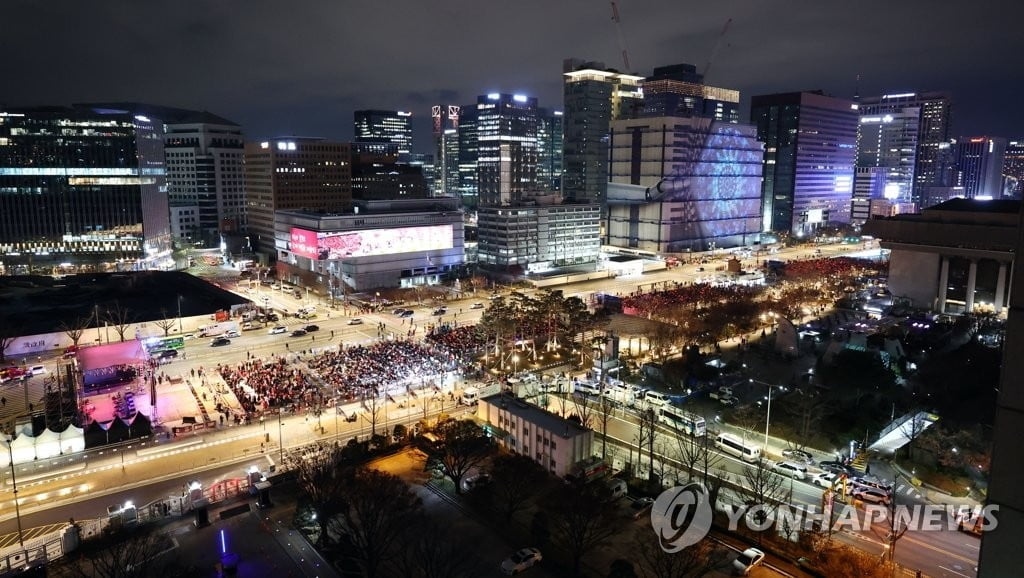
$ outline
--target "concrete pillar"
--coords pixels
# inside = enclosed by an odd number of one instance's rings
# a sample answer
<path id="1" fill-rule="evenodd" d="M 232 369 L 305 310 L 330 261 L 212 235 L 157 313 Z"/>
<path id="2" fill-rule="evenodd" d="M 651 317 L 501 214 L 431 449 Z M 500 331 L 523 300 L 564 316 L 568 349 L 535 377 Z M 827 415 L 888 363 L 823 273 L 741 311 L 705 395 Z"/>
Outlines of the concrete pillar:
<path id="1" fill-rule="evenodd" d="M 969 268 L 966 292 L 966 313 L 971 313 L 974 308 L 974 300 L 976 287 L 977 265 L 977 260 L 972 259 L 970 263 Z"/>
<path id="2" fill-rule="evenodd" d="M 997 280 L 997 284 L 995 293 L 994 308 L 996 314 L 998 315 L 1002 313 L 1004 302 L 1004 291 L 1006 283 L 1007 269 L 1007 262 L 1000 262 Z"/>
<path id="3" fill-rule="evenodd" d="M 945 256 L 940 256 L 941 264 L 936 309 L 938 313 L 945 313 L 946 299 L 948 286 L 949 264 L 949 258 Z"/>

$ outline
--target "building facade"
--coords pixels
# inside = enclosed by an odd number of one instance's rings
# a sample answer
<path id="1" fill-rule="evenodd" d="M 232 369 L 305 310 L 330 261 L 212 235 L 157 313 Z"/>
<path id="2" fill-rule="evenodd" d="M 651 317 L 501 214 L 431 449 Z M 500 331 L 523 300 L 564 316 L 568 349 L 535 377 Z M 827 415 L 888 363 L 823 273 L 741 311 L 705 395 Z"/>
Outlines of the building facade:
<path id="1" fill-rule="evenodd" d="M 704 84 L 702 75 L 697 73 L 695 65 L 685 63 L 654 68 L 652 75 L 643 81 L 643 116 L 656 117 L 701 117 L 729 123 L 739 123 L 739 91 L 709 86 Z"/>
<path id="2" fill-rule="evenodd" d="M 407 162 L 412 150 L 413 138 L 411 122 L 412 113 L 403 111 L 377 110 L 360 110 L 354 112 L 354 142 L 385 142 L 395 144 L 398 150 L 399 157 L 402 162 Z"/>
<path id="3" fill-rule="evenodd" d="M 245 228 L 244 141 L 241 128 L 235 123 L 207 113 L 191 113 L 165 122 L 165 145 L 168 197 L 172 207 L 197 207 L 198 211 L 194 223 L 186 222 L 172 223 L 172 228 L 180 233 L 174 235 L 180 242 L 215 247 L 219 246 L 223 234 L 236 234 Z M 186 209 L 171 214 L 191 216 Z"/>
<path id="4" fill-rule="evenodd" d="M 1024 140 L 1015 140 L 1009 142 L 1006 149 L 1002 171 L 1003 177 L 1003 198 L 1021 199 L 1024 194 Z"/>
<path id="5" fill-rule="evenodd" d="M 407 287 L 437 283 L 462 265 L 464 258 L 463 214 L 456 198 L 428 198 L 423 199 L 355 201 L 350 211 L 316 213 L 304 211 L 280 211 L 276 213 L 275 231 L 278 277 L 337 298 L 350 291 L 363 291 L 385 287 Z"/>
<path id="6" fill-rule="evenodd" d="M 478 403 L 476 417 L 484 425 L 484 429 L 497 440 L 502 447 L 509 451 L 532 458 L 544 469 L 559 477 L 564 477 L 572 472 L 573 465 L 593 456 L 593 431 L 574 422 L 551 413 L 534 404 L 498 394 L 481 399 Z"/>
<path id="7" fill-rule="evenodd" d="M 482 268 L 519 274 L 569 269 L 592 270 L 596 265 L 600 251 L 600 206 L 595 203 L 560 203 L 560 199 L 554 194 L 547 197 L 539 197 L 537 202 L 508 206 L 481 205 L 478 210 L 477 233 L 478 237 L 477 262 Z"/>
<path id="8" fill-rule="evenodd" d="M 611 122 L 611 180 L 605 229 L 607 244 L 662 253 L 706 250 L 715 247 L 743 246 L 758 241 L 761 230 L 761 177 L 763 150 L 754 127 L 695 117 L 652 117 L 633 120 L 620 120 Z"/>
<path id="9" fill-rule="evenodd" d="M 598 62 L 587 62 L 577 59 L 566 59 L 563 63 L 564 97 L 563 103 L 564 119 L 564 141 L 562 194 L 568 199 L 583 202 L 595 202 L 604 205 L 607 192 L 608 176 L 608 136 L 611 120 L 637 117 L 643 102 L 642 77 L 618 72 Z"/>
<path id="10" fill-rule="evenodd" d="M 762 193 L 763 229 L 800 236 L 811 235 L 815 229 L 825 225 L 849 223 L 852 197 L 858 118 L 857 105 L 851 101 L 831 97 L 817 91 L 754 96 L 751 105 L 751 121 L 757 128 L 757 138 L 765 144 Z"/>
<path id="11" fill-rule="evenodd" d="M 479 96 L 476 106 L 477 188 L 479 205 L 506 205 L 518 202 L 524 193 L 538 190 L 538 111 L 536 98 L 519 95 L 493 93 Z"/>
<path id="12" fill-rule="evenodd" d="M 537 175 L 538 188 L 541 190 L 560 191 L 563 171 L 563 113 L 559 111 L 550 111 L 546 109 L 540 109 L 538 113 L 538 152 Z"/>
<path id="13" fill-rule="evenodd" d="M 964 137 L 957 140 L 953 146 L 955 181 L 954 185 L 963 187 L 966 198 L 998 199 L 1002 197 L 1003 185 L 1002 171 L 1007 143 L 1006 139 L 995 137 Z"/>
<path id="14" fill-rule="evenodd" d="M 881 114 L 873 112 L 865 113 L 866 108 L 861 108 L 857 134 L 857 154 L 851 215 L 851 222 L 859 225 L 871 217 L 871 201 L 888 201 L 893 205 L 913 206 L 914 173 L 918 144 L 920 113 L 920 107 L 906 107 Z"/>
<path id="15" fill-rule="evenodd" d="M 399 156 L 397 144 L 378 142 L 358 142 L 351 145 L 351 182 L 352 198 L 358 200 L 379 200 L 421 198 L 426 198 L 429 194 L 422 166 L 398 162 Z"/>
<path id="16" fill-rule="evenodd" d="M 458 195 L 462 200 L 464 206 L 468 208 L 474 208 L 479 204 L 478 189 L 478 178 L 479 142 L 477 137 L 478 125 L 478 111 L 476 105 L 468 105 L 460 108 L 459 127 L 456 135 L 458 158 Z"/>
<path id="17" fill-rule="evenodd" d="M 171 242 L 162 121 L 122 109 L 83 105 L 0 110 L 0 259 L 6 272 L 27 272 L 36 266 L 50 267 L 66 263 L 82 270 L 112 270 L 130 268 L 162 268 L 172 266 Z"/>
<path id="18" fill-rule="evenodd" d="M 287 137 L 245 144 L 245 175 L 249 240 L 259 253 L 273 257 L 275 253 L 274 226 L 276 212 L 291 210 L 324 211 L 343 211 L 351 205 L 352 198 L 351 181 L 351 146 L 347 143 L 330 142 L 323 139 L 303 137 Z"/>
<path id="19" fill-rule="evenodd" d="M 889 287 L 895 297 L 909 297 L 914 306 L 929 308 L 937 312 L 955 314 L 989 312 L 1002 314 L 1009 300 L 1010 274 L 1014 264 L 1014 249 L 1017 240 L 1020 202 L 1011 200 L 986 201 L 967 199 L 954 199 L 923 210 L 920 214 L 902 215 L 885 219 L 872 219 L 865 223 L 863 232 L 878 239 L 882 247 L 890 250 Z"/>
<path id="20" fill-rule="evenodd" d="M 949 186 L 947 167 L 943 161 L 943 148 L 948 145 L 951 135 L 952 98 L 948 92 L 935 91 L 920 93 L 896 93 L 873 97 L 863 97 L 858 100 L 859 109 L 862 115 L 873 116 L 895 115 L 913 108 L 917 108 L 919 116 L 918 123 L 917 147 L 914 164 L 914 183 L 910 201 L 920 207 L 927 188 L 935 186 Z"/>
<path id="21" fill-rule="evenodd" d="M 435 176 L 432 189 L 433 196 L 457 196 L 459 185 L 459 149 L 458 132 L 460 113 L 460 107 L 455 105 L 434 105 L 431 110 L 434 144 L 434 152 Z"/>

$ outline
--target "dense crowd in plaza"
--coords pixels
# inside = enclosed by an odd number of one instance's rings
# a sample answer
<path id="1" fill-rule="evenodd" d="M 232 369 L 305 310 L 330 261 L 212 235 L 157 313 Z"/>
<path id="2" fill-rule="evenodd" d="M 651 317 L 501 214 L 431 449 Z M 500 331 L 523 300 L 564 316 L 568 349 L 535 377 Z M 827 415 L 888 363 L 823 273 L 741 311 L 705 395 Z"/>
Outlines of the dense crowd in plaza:
<path id="1" fill-rule="evenodd" d="M 461 360 L 468 362 L 473 355 L 481 352 L 486 345 L 486 337 L 474 326 L 452 327 L 446 323 L 432 329 L 426 338 L 433 343 L 446 349 Z"/>
<path id="2" fill-rule="evenodd" d="M 282 357 L 275 357 L 268 360 L 255 359 L 237 364 L 236 366 L 218 365 L 217 369 L 246 412 L 251 414 L 273 408 L 288 408 L 294 410 L 298 407 L 312 405 L 323 401 L 323 392 L 299 369 L 292 366 Z"/>
<path id="3" fill-rule="evenodd" d="M 847 257 L 833 257 L 799 261 L 790 261 L 785 264 L 784 277 L 788 279 L 807 279 L 820 280 L 828 277 L 849 275 L 859 271 L 877 273 L 884 268 L 877 262 L 872 260 Z"/>
<path id="4" fill-rule="evenodd" d="M 708 284 L 692 284 L 663 291 L 646 293 L 634 292 L 622 298 L 622 305 L 625 313 L 643 316 L 650 316 L 656 312 L 681 306 L 690 306 L 695 307 L 725 300 L 737 300 L 750 296 L 756 295 L 762 290 L 759 288 L 735 285 L 731 286 L 715 286 Z"/>
<path id="5" fill-rule="evenodd" d="M 307 360 L 308 366 L 322 378 L 325 384 L 337 389 L 339 394 L 347 400 L 357 399 L 364 391 L 386 387 L 399 386 L 412 387 L 435 379 L 451 371 L 459 369 L 459 361 L 455 355 L 442 349 L 423 345 L 409 340 L 380 341 L 368 346 L 358 345 L 319 354 Z"/>

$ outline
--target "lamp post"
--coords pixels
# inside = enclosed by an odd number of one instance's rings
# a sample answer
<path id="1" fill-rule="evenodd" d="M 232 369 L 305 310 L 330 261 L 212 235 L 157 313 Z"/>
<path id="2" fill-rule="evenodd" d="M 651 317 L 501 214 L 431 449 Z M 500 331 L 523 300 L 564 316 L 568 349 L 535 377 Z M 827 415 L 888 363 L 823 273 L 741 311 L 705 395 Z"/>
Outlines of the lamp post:
<path id="1" fill-rule="evenodd" d="M 519 358 L 518 354 L 514 354 L 513 356 L 514 370 L 514 375 L 518 374 L 518 366 Z"/>
<path id="2" fill-rule="evenodd" d="M 282 422 L 283 408 L 279 408 L 278 414 L 279 430 L 279 438 L 280 460 L 283 465 L 284 459 L 283 436 L 283 426 Z"/>
<path id="3" fill-rule="evenodd" d="M 181 307 L 182 295 L 177 295 L 178 315 L 179 329 L 179 333 L 183 333 L 182 324 L 182 312 Z"/>
<path id="4" fill-rule="evenodd" d="M 756 383 L 762 383 L 768 387 L 767 405 L 766 414 L 766 421 L 764 439 L 764 452 L 768 451 L 769 428 L 770 420 L 771 397 L 773 386 L 763 382 L 757 381 Z M 755 383 L 755 380 L 751 377 L 748 382 Z"/>
<path id="5" fill-rule="evenodd" d="M 20 507 L 18 503 L 18 491 L 16 483 L 15 466 L 13 460 L 13 450 L 9 442 L 8 446 L 9 454 L 9 463 L 11 471 L 11 476 L 12 488 L 16 513 L 19 544 L 24 551 L 23 532 L 20 516 Z"/>

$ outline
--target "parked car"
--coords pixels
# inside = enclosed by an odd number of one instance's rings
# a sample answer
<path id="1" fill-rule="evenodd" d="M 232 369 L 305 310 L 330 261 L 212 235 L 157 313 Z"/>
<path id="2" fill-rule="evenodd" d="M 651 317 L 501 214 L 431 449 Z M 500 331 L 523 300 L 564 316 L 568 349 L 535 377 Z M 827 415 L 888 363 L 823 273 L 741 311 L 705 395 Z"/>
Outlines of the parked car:
<path id="1" fill-rule="evenodd" d="M 463 486 L 464 490 L 469 491 L 479 487 L 485 486 L 491 483 L 492 479 L 490 474 L 481 472 L 477 474 L 470 476 L 463 480 Z"/>
<path id="2" fill-rule="evenodd" d="M 350 325 L 358 325 L 363 324 L 363 320 L 360 318 L 354 318 L 349 320 L 347 324 Z"/>
<path id="3" fill-rule="evenodd" d="M 885 482 L 876 478 L 869 476 L 857 476 L 851 478 L 851 483 L 856 487 L 860 487 L 874 489 L 885 492 L 888 492 L 890 486 Z"/>
<path id="4" fill-rule="evenodd" d="M 299 337 L 303 336 L 307 334 L 306 330 L 302 329 L 297 329 L 293 331 L 292 331 L 290 335 L 292 337 Z"/>
<path id="5" fill-rule="evenodd" d="M 851 495 L 853 498 L 864 502 L 876 504 L 889 505 L 890 499 L 889 493 L 875 488 L 861 487 L 857 487 L 852 491 Z"/>
<path id="6" fill-rule="evenodd" d="M 470 307 L 470 309 L 482 309 L 484 308 L 484 304 L 480 302 L 474 302 Z"/>
<path id="7" fill-rule="evenodd" d="M 319 330 L 318 326 L 314 324 L 309 324 L 304 327 L 305 332 L 315 332 Z"/>
<path id="8" fill-rule="evenodd" d="M 266 316 L 267 321 L 271 322 L 275 322 L 279 321 L 280 317 L 275 313 L 271 313 Z"/>
<path id="9" fill-rule="evenodd" d="M 396 308 L 393 312 L 394 315 L 398 316 L 402 316 L 402 314 L 407 310 L 404 308 Z"/>
<path id="10" fill-rule="evenodd" d="M 508 575 L 516 574 L 530 568 L 542 560 L 541 552 L 536 548 L 523 548 L 510 556 L 500 564 L 500 568 L 503 574 Z"/>
<path id="11" fill-rule="evenodd" d="M 273 335 L 286 333 L 287 332 L 287 328 L 283 326 L 276 326 L 269 330 L 267 334 Z"/>
<path id="12" fill-rule="evenodd" d="M 241 337 L 241 335 L 238 331 L 234 330 L 228 330 L 224 335 L 224 337 L 229 338 L 237 338 Z"/>
<path id="13" fill-rule="evenodd" d="M 649 512 L 654 502 L 653 498 L 645 497 L 634 500 L 630 506 L 630 509 L 634 520 L 638 520 Z"/>
<path id="14" fill-rule="evenodd" d="M 818 467 L 824 470 L 838 474 L 855 475 L 857 472 L 850 467 L 838 461 L 823 461 L 818 464 Z"/>
<path id="15" fill-rule="evenodd" d="M 759 549 L 753 548 L 749 548 L 741 553 L 733 562 L 733 567 L 736 573 L 740 575 L 748 575 L 752 569 L 763 564 L 765 557 L 765 553 Z"/>
<path id="16" fill-rule="evenodd" d="M 825 472 L 814 475 L 811 479 L 811 483 L 818 486 L 826 488 L 832 487 L 831 486 L 840 475 L 833 472 Z"/>
<path id="17" fill-rule="evenodd" d="M 223 337 L 218 337 L 214 339 L 211 343 L 211 347 L 225 346 L 231 343 L 230 339 Z"/>
<path id="18" fill-rule="evenodd" d="M 804 450 L 792 448 L 788 448 L 782 451 L 782 455 L 792 461 L 804 463 L 812 466 L 814 462 L 813 456 L 808 452 Z"/>
<path id="19" fill-rule="evenodd" d="M 415 313 L 411 310 L 405 310 L 398 316 L 403 318 L 412 317 Z"/>
<path id="20" fill-rule="evenodd" d="M 807 468 L 803 465 L 788 461 L 779 461 L 774 464 L 773 469 L 778 473 L 801 481 L 807 477 Z"/>

